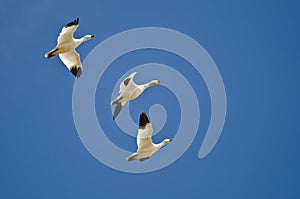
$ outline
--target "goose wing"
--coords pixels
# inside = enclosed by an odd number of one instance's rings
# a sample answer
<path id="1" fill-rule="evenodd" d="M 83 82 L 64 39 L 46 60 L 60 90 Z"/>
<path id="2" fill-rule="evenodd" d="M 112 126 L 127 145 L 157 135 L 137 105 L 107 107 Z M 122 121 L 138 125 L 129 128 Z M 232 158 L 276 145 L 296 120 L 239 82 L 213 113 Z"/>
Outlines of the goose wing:
<path id="1" fill-rule="evenodd" d="M 144 112 L 140 114 L 139 124 L 139 128 L 137 138 L 138 151 L 140 151 L 149 147 L 151 147 L 153 146 L 152 139 L 152 133 L 153 131 L 152 126 L 146 114 Z"/>
<path id="2" fill-rule="evenodd" d="M 123 93 L 129 90 L 134 90 L 137 86 L 134 81 L 133 79 L 136 74 L 136 72 L 133 72 L 133 73 L 129 75 L 129 76 L 124 79 L 120 85 L 119 94 Z"/>
<path id="3" fill-rule="evenodd" d="M 130 98 L 132 94 L 136 89 L 138 86 L 134 83 L 133 79 L 136 73 L 137 72 L 135 72 L 131 74 L 122 81 L 120 85 L 119 95 L 116 99 L 111 102 L 112 106 L 113 104 L 117 104 L 117 105 L 114 112 L 113 119 L 114 120 L 118 115 L 123 107 Z"/>
<path id="4" fill-rule="evenodd" d="M 118 102 L 116 107 L 114 111 L 113 120 L 115 120 L 118 115 L 123 107 L 126 103 L 126 101 L 122 101 L 124 102 Z"/>
<path id="5" fill-rule="evenodd" d="M 80 59 L 80 56 L 76 50 L 75 49 L 64 53 L 59 54 L 59 56 L 61 60 L 66 66 L 70 71 L 72 69 L 72 67 L 81 68 L 82 66 Z"/>
<path id="6" fill-rule="evenodd" d="M 79 18 L 76 18 L 74 21 L 70 22 L 63 27 L 62 30 L 59 35 L 57 40 L 58 44 L 61 44 L 69 41 L 73 39 L 73 37 L 74 33 L 79 25 Z"/>

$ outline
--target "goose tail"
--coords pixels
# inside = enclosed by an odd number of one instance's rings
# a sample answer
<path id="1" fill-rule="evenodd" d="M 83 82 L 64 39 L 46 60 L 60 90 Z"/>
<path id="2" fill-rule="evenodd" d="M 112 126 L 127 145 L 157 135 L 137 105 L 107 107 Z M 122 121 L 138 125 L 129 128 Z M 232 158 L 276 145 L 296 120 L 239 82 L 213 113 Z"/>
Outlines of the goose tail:
<path id="1" fill-rule="evenodd" d="M 56 55 L 58 50 L 59 49 L 54 49 L 46 53 L 45 54 L 44 56 L 47 58 L 50 58 Z"/>

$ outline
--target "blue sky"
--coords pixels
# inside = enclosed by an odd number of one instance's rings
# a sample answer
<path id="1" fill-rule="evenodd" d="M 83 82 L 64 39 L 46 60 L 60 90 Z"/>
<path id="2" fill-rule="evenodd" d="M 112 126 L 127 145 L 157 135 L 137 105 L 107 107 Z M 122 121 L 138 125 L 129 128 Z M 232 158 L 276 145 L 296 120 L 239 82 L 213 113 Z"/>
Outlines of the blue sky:
<path id="1" fill-rule="evenodd" d="M 0 198 L 118 198 L 122 197 L 143 198 L 163 197 L 170 198 L 298 198 L 300 194 L 299 183 L 299 120 L 299 53 L 299 12 L 300 4 L 296 1 L 207 1 L 177 1 L 171 2 L 154 0 L 150 2 L 136 1 L 102 1 L 62 2 L 54 0 L 50 2 L 46 1 L 3 1 L 0 6 L 1 38 L 0 52 L 2 75 L 0 81 L 1 98 L 0 127 Z M 197 80 L 197 96 L 203 105 L 199 132 L 190 148 L 176 162 L 161 170 L 144 174 L 129 174 L 112 169 L 102 164 L 87 151 L 77 133 L 73 119 L 72 108 L 72 95 L 74 78 L 66 69 L 57 57 L 49 59 L 44 58 L 44 53 L 53 48 L 62 26 L 76 17 L 80 17 L 80 25 L 75 35 L 79 37 L 89 33 L 95 34 L 95 38 L 78 48 L 82 60 L 102 41 L 120 32 L 134 28 L 151 26 L 169 28 L 183 33 L 194 39 L 203 46 L 216 63 L 224 81 L 227 97 L 227 113 L 226 122 L 221 136 L 216 146 L 206 158 L 198 160 L 198 153 L 210 119 L 209 96 L 202 79 Z M 175 65 L 184 61 L 166 53 L 149 50 L 150 51 L 132 53 L 117 60 L 112 64 L 111 73 L 118 72 L 118 65 L 122 65 L 124 71 L 134 65 L 153 62 Z M 112 130 L 108 136 L 116 145 L 131 151 L 135 151 L 134 141 L 123 135 L 110 122 L 106 124 L 107 131 Z M 132 115 L 139 113 L 135 110 L 145 109 L 150 105 L 142 104 L 143 97 L 130 105 L 133 109 Z M 101 109 L 102 100 L 110 94 L 97 92 L 96 99 L 100 101 L 96 108 Z M 157 96 L 154 88 L 141 97 Z M 194 71 L 187 69 L 182 72 L 193 79 Z M 166 131 L 178 128 L 176 124 L 166 124 Z M 161 140 L 165 136 L 160 134 L 154 139 Z M 98 87 L 106 84 L 105 77 Z M 101 119 L 101 112 L 97 111 L 97 116 Z"/>

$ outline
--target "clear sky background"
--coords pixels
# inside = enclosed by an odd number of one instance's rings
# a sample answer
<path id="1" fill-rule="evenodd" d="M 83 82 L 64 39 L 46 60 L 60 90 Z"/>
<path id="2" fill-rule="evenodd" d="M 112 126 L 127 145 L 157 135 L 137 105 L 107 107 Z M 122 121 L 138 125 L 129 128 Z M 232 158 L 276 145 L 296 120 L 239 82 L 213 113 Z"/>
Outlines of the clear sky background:
<path id="1" fill-rule="evenodd" d="M 1 92 L 0 105 L 0 198 L 129 198 L 205 198 L 209 199 L 230 198 L 300 198 L 299 123 L 299 67 L 300 3 L 296 1 L 268 1 L 264 0 L 242 1 L 237 0 L 221 1 L 88 1 L 37 1 L 4 1 L 0 2 L 1 42 L 0 49 L 1 69 L 0 88 Z M 198 159 L 198 152 L 208 125 L 209 115 L 209 108 L 201 107 L 204 111 L 198 135 L 186 153 L 173 164 L 161 170 L 145 174 L 130 174 L 117 171 L 102 164 L 90 155 L 79 139 L 73 120 L 72 109 L 72 94 L 74 78 L 57 57 L 49 59 L 44 58 L 44 53 L 53 48 L 62 26 L 76 17 L 80 17 L 80 25 L 74 37 L 80 37 L 88 33 L 95 34 L 96 37 L 78 48 L 82 61 L 97 44 L 113 35 L 129 29 L 150 26 L 170 28 L 190 36 L 202 45 L 215 61 L 222 75 L 226 89 L 228 108 L 226 121 L 221 137 L 212 152 L 203 160 Z M 171 65 L 181 61 L 163 53 L 149 51 L 142 53 L 130 54 L 117 60 L 111 70 L 118 71 L 118 64 L 128 67 L 133 64 L 139 64 L 153 62 L 164 62 Z M 122 136 L 118 129 L 111 129 L 109 138 L 122 148 L 132 151 L 135 149 L 134 142 Z M 208 92 L 203 88 L 203 96 L 200 92 L 205 85 L 200 81 L 198 94 L 203 97 L 204 105 L 209 107 Z M 145 93 L 144 98 L 150 95 L 154 90 Z M 96 98 L 101 101 L 101 93 L 97 93 Z M 192 75 L 193 71 L 187 71 L 186 75 Z M 141 101 L 134 102 L 140 107 Z M 101 121 L 101 112 L 97 113 Z"/>

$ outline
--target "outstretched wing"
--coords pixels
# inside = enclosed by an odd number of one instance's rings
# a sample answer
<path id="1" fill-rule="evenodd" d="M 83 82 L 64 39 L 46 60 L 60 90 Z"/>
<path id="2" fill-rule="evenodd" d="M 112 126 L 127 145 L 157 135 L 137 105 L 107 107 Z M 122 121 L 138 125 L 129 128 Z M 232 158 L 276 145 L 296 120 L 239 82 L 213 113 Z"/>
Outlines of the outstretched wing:
<path id="1" fill-rule="evenodd" d="M 79 25 L 79 18 L 76 18 L 74 21 L 70 22 L 63 27 L 62 30 L 59 35 L 57 40 L 58 44 L 61 44 L 67 41 L 69 41 L 74 38 L 73 37 L 74 33 Z"/>
<path id="2" fill-rule="evenodd" d="M 113 119 L 114 121 L 119 114 L 121 110 L 126 103 L 126 101 L 124 102 L 118 102 L 116 107 L 114 111 Z"/>
<path id="3" fill-rule="evenodd" d="M 61 60 L 66 66 L 70 71 L 72 67 L 81 68 L 82 66 L 80 59 L 80 56 L 76 50 L 75 49 L 61 54 L 59 54 L 59 56 Z"/>
<path id="4" fill-rule="evenodd" d="M 119 94 L 120 94 L 116 99 L 111 102 L 112 106 L 113 104 L 117 104 L 117 105 L 114 111 L 113 120 L 117 117 L 123 107 L 130 98 L 130 97 L 137 87 L 138 86 L 134 83 L 133 79 L 136 73 L 137 72 L 134 72 L 127 77 L 121 82 L 120 87 Z"/>
<path id="5" fill-rule="evenodd" d="M 136 85 L 133 79 L 136 74 L 136 72 L 133 72 L 133 73 L 129 75 L 129 76 L 124 79 L 120 85 L 120 87 L 119 94 L 124 93 L 126 90 L 130 90 L 136 87 Z"/>
<path id="6" fill-rule="evenodd" d="M 146 148 L 151 147 L 153 146 L 152 141 L 152 133 L 153 131 L 152 126 L 145 112 L 142 112 L 140 115 L 139 124 L 139 128 L 137 138 L 138 151 Z"/>

